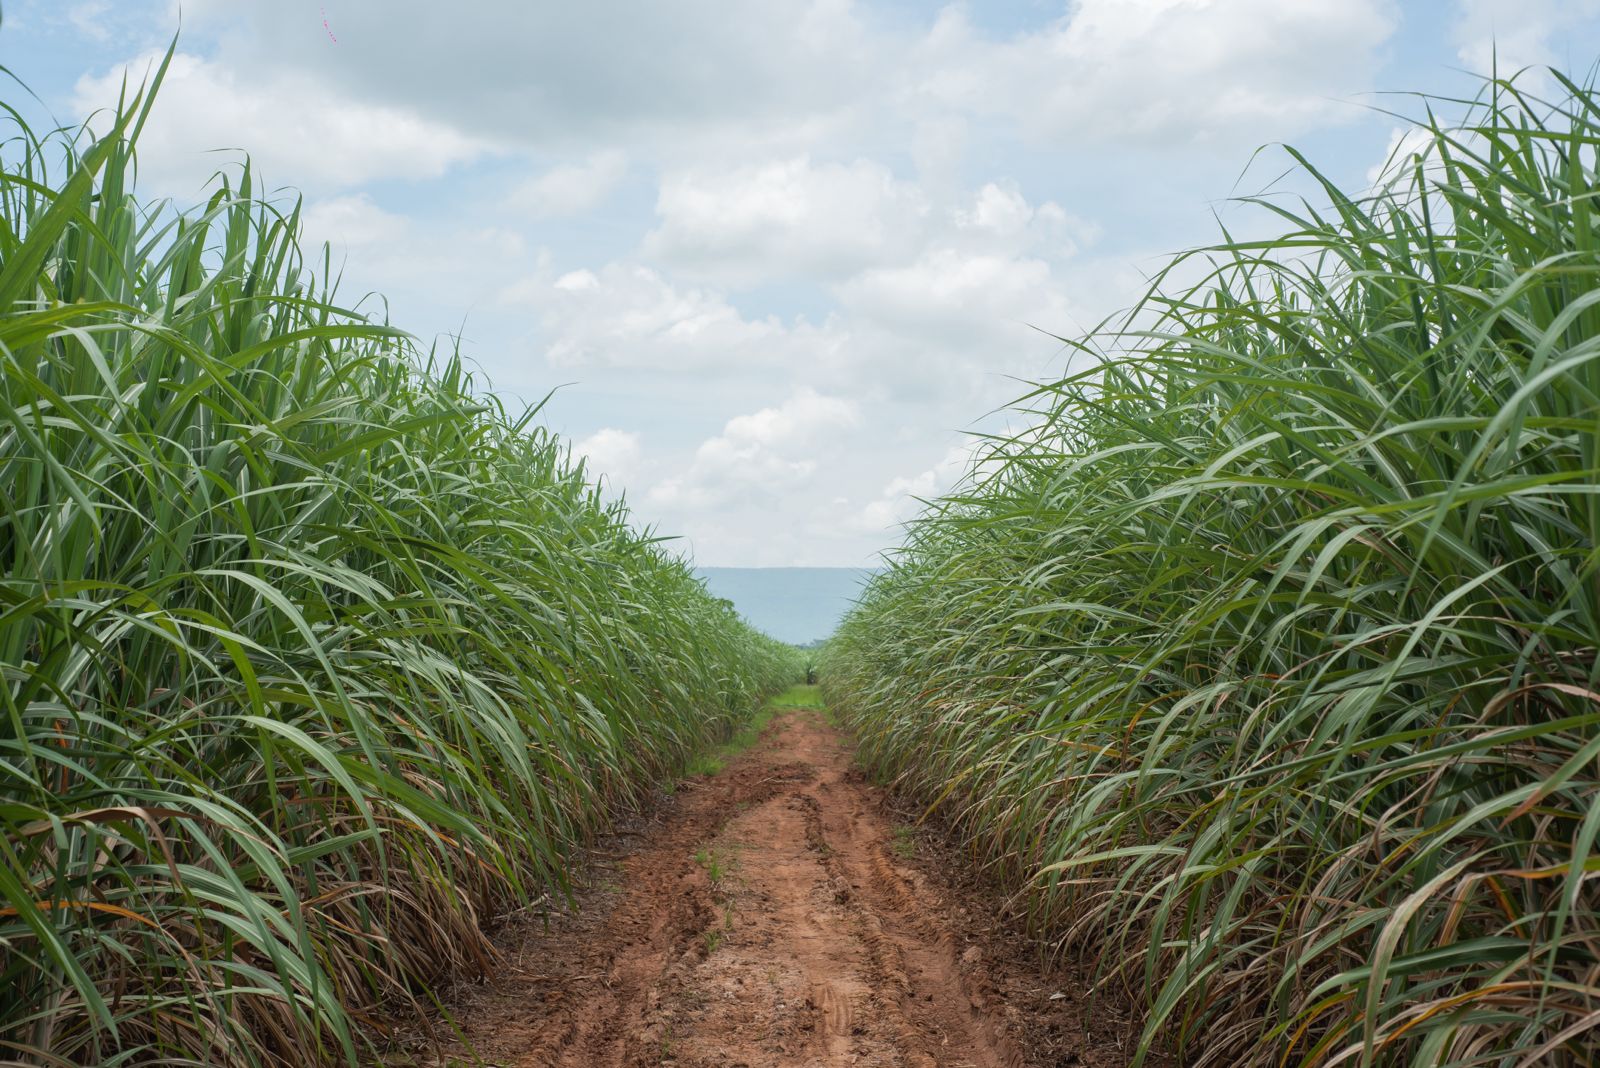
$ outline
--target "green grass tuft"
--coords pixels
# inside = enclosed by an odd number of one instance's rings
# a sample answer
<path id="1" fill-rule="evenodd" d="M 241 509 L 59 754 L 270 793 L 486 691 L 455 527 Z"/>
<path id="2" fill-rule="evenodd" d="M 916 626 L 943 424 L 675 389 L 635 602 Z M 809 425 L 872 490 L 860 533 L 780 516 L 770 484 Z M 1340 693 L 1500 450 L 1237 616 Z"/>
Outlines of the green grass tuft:
<path id="1" fill-rule="evenodd" d="M 684 773 L 689 776 L 707 776 L 719 774 L 733 757 L 747 750 L 758 741 L 777 712 L 788 709 L 819 709 L 823 707 L 819 687 L 804 684 L 791 686 L 771 699 L 758 711 L 736 729 L 728 742 L 691 760 Z"/>
<path id="2" fill-rule="evenodd" d="M 819 685 L 798 684 L 791 686 L 770 700 L 770 705 L 780 709 L 795 708 L 823 709 L 824 703 Z"/>

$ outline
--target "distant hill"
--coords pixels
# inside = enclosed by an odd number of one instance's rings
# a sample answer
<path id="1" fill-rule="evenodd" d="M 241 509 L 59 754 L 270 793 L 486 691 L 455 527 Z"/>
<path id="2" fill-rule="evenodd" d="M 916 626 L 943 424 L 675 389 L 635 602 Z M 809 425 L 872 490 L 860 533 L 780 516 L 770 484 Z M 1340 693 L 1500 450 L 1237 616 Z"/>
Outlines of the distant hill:
<path id="1" fill-rule="evenodd" d="M 795 644 L 804 644 L 828 637 L 858 595 L 862 582 L 872 573 L 869 569 L 806 567 L 762 568 L 710 568 L 696 569 L 714 595 L 731 600 L 741 614 L 755 626 L 775 638 Z"/>

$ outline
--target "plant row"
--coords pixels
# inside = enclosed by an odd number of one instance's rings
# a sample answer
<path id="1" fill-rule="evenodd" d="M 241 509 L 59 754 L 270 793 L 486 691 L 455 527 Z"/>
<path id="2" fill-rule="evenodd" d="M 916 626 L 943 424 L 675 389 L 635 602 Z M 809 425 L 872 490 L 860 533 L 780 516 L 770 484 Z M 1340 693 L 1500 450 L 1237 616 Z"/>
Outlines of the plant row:
<path id="1" fill-rule="evenodd" d="M 420 353 L 408 337 L 337 304 L 329 262 L 308 261 L 298 245 L 299 207 L 261 201 L 250 168 L 219 180 L 203 208 L 185 214 L 132 196 L 133 144 L 149 106 L 135 100 L 97 141 L 77 130 L 37 138 L 18 120 L 0 155 L 0 843 L 0 1060 L 7 1063 L 303 1065 L 363 1058 L 377 1024 L 428 1003 L 428 987 L 494 963 L 483 925 L 509 909 L 564 890 L 572 851 L 753 710 L 761 696 L 798 678 L 798 653 L 753 631 L 592 482 L 559 439 L 480 393 L 456 354 Z"/>
<path id="2" fill-rule="evenodd" d="M 1032 926 L 1096 977 L 1102 997 L 1132 1000 L 1146 1019 L 1134 1064 L 1160 1050 L 1192 1065 L 1592 1063 L 1600 1020 L 1600 660 L 1600 95 L 1558 77 L 1564 98 L 1548 104 L 1498 82 L 1473 101 L 1428 102 L 1462 121 L 1418 123 L 1377 188 L 1347 193 L 1295 155 L 1312 196 L 1254 200 L 1259 239 L 1231 238 L 1175 261 L 1125 321 L 1073 345 L 1093 366 L 1041 386 L 1018 405 L 1030 430 L 986 445 L 964 483 L 910 526 L 905 546 L 830 643 L 822 670 L 830 699 L 859 729 L 867 761 L 949 818 L 984 867 L 1019 889 Z"/>

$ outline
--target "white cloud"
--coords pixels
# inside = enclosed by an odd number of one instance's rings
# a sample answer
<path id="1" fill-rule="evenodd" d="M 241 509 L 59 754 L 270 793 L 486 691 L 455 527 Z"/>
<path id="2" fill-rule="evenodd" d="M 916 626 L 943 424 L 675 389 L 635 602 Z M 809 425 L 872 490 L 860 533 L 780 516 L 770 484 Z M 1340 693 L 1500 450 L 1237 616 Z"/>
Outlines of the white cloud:
<path id="1" fill-rule="evenodd" d="M 1075 256 L 1079 243 L 1094 240 L 1094 227 L 1070 216 L 1056 203 L 1031 204 L 1014 183 L 996 180 L 942 204 L 878 164 L 820 165 L 801 159 L 704 178 L 691 194 L 679 187 L 667 222 L 646 243 L 652 252 L 698 235 L 697 277 L 715 273 L 717 282 L 686 282 L 678 272 L 623 259 L 601 266 L 531 274 L 501 291 L 501 306 L 526 308 L 538 315 L 540 346 L 550 367 L 585 371 L 585 379 L 631 369 L 679 382 L 710 374 L 747 381 L 799 381 L 875 403 L 889 397 L 915 403 L 1000 403 L 1017 390 L 1005 375 L 1034 376 L 1060 347 L 1046 333 L 1073 333 L 1081 319 L 1055 266 Z M 726 287 L 751 272 L 764 283 L 786 276 L 786 265 L 802 259 L 812 264 L 804 279 L 820 281 L 836 306 L 821 318 L 746 314 Z M 820 210 L 853 198 L 857 204 L 915 205 L 875 236 L 866 225 L 839 225 L 839 217 L 857 214 Z M 959 404 L 949 417 L 962 423 Z M 732 205 L 721 216 L 714 205 Z"/>
<path id="2" fill-rule="evenodd" d="M 729 4 L 720 0 L 684 0 L 671 4 L 641 4 L 633 0 L 592 0 L 579 4 L 532 3 L 516 0 L 455 5 L 419 0 L 328 6 L 337 46 L 330 42 L 314 7 L 275 0 L 184 0 L 184 20 L 198 31 L 233 30 L 225 43 L 234 61 L 258 70 L 276 68 L 304 71 L 344 96 L 384 100 L 486 139 L 513 141 L 542 148 L 673 142 L 713 129 L 748 139 L 770 130 L 792 129 L 795 114 L 813 115 L 853 107 L 876 72 L 878 38 L 849 0 L 779 0 L 758 4 Z"/>
<path id="3" fill-rule="evenodd" d="M 400 107 L 362 103 L 302 75 L 258 70 L 241 80 L 235 67 L 188 53 L 176 53 L 139 146 L 140 178 L 144 190 L 183 196 L 198 194 L 212 174 L 241 156 L 217 149 L 243 149 L 253 159 L 260 174 L 271 186 L 290 184 L 312 191 L 346 189 L 382 177 L 438 177 L 453 166 L 490 153 L 492 144 Z M 115 107 L 125 74 L 133 86 L 155 71 L 162 56 L 152 51 L 99 76 L 86 75 L 77 80 L 72 107 L 82 114 Z"/>
<path id="4" fill-rule="evenodd" d="M 850 0 L 787 0 L 739 5 L 701 0 L 659 6 L 607 0 L 575 5 L 482 2 L 465 11 L 418 0 L 343 6 L 335 14 L 336 47 L 307 8 L 274 0 L 188 0 L 184 18 L 198 28 L 246 28 L 227 37 L 228 61 L 250 71 L 296 71 L 342 98 L 381 100 L 489 141 L 592 152 L 621 145 L 662 158 L 745 165 L 756 147 L 789 146 L 791 155 L 831 139 L 896 146 L 931 180 L 955 173 L 973 132 L 1001 122 L 1051 139 L 1066 137 L 1168 148 L 1221 138 L 1274 139 L 1359 112 L 1337 101 L 1368 89 L 1399 20 L 1395 0 L 1071 0 L 1064 15 L 1034 30 L 1002 36 L 976 26 L 961 5 L 945 6 L 931 23 Z"/>
<path id="5" fill-rule="evenodd" d="M 636 432 L 606 426 L 575 443 L 572 448 L 575 458 L 582 458 L 591 477 L 603 477 L 608 487 L 615 491 L 627 488 L 640 472 L 643 455 L 641 435 Z"/>
<path id="6" fill-rule="evenodd" d="M 1013 181 L 988 181 L 970 197 L 970 204 L 958 204 L 951 213 L 954 224 L 951 240 L 965 247 L 997 254 L 1036 253 L 1058 261 L 1074 255 L 1083 247 L 1093 243 L 1100 235 L 1100 226 L 1070 214 L 1054 201 L 1031 205 Z"/>
<path id="7" fill-rule="evenodd" d="M 1498 70 L 1499 77 L 1507 77 L 1527 68 L 1536 68 L 1531 73 L 1533 83 L 1543 83 L 1537 68 L 1559 63 L 1562 57 L 1554 39 L 1560 32 L 1600 13 L 1600 3 L 1595 0 L 1460 0 L 1460 10 L 1454 29 L 1459 58 L 1470 70 L 1486 76 Z"/>
<path id="8" fill-rule="evenodd" d="M 1041 259 L 965 253 L 949 248 L 937 248 L 908 264 L 865 271 L 836 288 L 841 304 L 850 314 L 882 328 L 930 344 L 967 350 L 1009 336 L 1020 340 L 1027 327 L 1064 330 L 1073 319 L 1047 262 Z"/>
<path id="9" fill-rule="evenodd" d="M 1354 118 L 1358 112 L 1335 99 L 1367 88 L 1380 60 L 1379 49 L 1398 26 L 1396 6 L 1387 0 L 1075 0 L 1066 16 L 1048 27 L 996 43 L 974 28 L 961 7 L 946 8 L 917 50 L 902 92 L 917 106 L 1008 118 L 1038 135 L 1075 137 L 1167 148 L 1237 136 L 1260 140 L 1283 137 L 1329 119 Z"/>
<path id="10" fill-rule="evenodd" d="M 770 502 L 794 492 L 818 473 L 817 449 L 825 437 L 859 422 L 859 410 L 855 401 L 825 395 L 803 386 L 778 405 L 730 419 L 720 434 L 700 444 L 686 470 L 664 480 L 650 490 L 645 500 L 655 506 L 677 510 L 717 508 L 735 503 L 746 509 L 758 502 Z"/>
<path id="11" fill-rule="evenodd" d="M 911 156 L 920 178 L 927 184 L 945 189 L 955 185 L 961 164 L 967 152 L 970 137 L 967 119 L 959 114 L 943 113 L 923 116 L 915 122 L 909 147 Z"/>
<path id="12" fill-rule="evenodd" d="M 957 217 L 958 225 L 965 229 L 992 234 L 1003 237 L 1011 237 L 1024 231 L 1038 213 L 1033 210 L 1018 190 L 989 182 L 978 192 L 970 209 L 958 211 Z M 1049 217 L 1064 220 L 1064 213 L 1053 203 L 1047 206 Z"/>
<path id="13" fill-rule="evenodd" d="M 826 428 L 855 423 L 857 416 L 857 406 L 850 401 L 824 396 L 811 389 L 802 388 L 780 405 L 730 419 L 720 437 L 702 447 L 701 454 L 729 450 L 735 455 L 746 446 L 766 448 L 797 443 L 806 444 L 818 433 Z"/>
<path id="14" fill-rule="evenodd" d="M 1061 346 L 1041 331 L 1072 334 L 1082 319 L 1064 293 L 1065 283 L 1043 259 L 991 254 L 944 245 L 904 264 L 864 270 L 830 287 L 839 308 L 818 323 L 804 317 L 746 316 L 721 289 L 677 282 L 659 270 L 628 261 L 529 276 L 501 292 L 500 305 L 528 309 L 538 315 L 540 343 L 547 364 L 561 371 L 583 370 L 585 380 L 631 370 L 684 384 L 711 377 L 748 381 L 802 381 L 869 400 L 890 397 L 921 402 L 999 403 L 1017 390 L 1004 375 L 1035 375 Z"/>
<path id="15" fill-rule="evenodd" d="M 589 211 L 605 201 L 627 174 L 627 155 L 618 149 L 593 153 L 581 163 L 557 166 L 517 187 L 508 199 L 509 206 L 524 217 L 538 219 L 577 216 Z"/>
<path id="16" fill-rule="evenodd" d="M 1049 201 L 1035 207 L 1010 180 L 988 181 L 970 196 L 952 195 L 942 203 L 917 183 L 895 177 L 886 165 L 861 158 L 850 164 L 821 164 L 798 158 L 722 172 L 678 172 L 664 177 L 656 209 L 662 223 L 645 238 L 643 254 L 672 267 L 731 286 L 791 277 L 845 284 L 864 271 L 912 263 L 933 251 L 957 249 L 1005 259 L 1031 250 L 1059 261 L 1076 253 L 1080 243 L 1094 240 L 1098 230 Z"/>
<path id="17" fill-rule="evenodd" d="M 896 477 L 886 484 L 876 498 L 870 501 L 849 519 L 852 529 L 878 537 L 887 543 L 898 541 L 899 528 L 920 513 L 928 502 L 949 491 L 966 471 L 972 456 L 971 445 L 959 444 L 951 446 L 935 464 L 909 477 Z"/>
<path id="18" fill-rule="evenodd" d="M 861 158 L 851 163 L 815 163 L 804 156 L 721 172 L 683 171 L 664 176 L 656 208 L 662 224 L 645 239 L 646 255 L 725 280 L 753 280 L 788 275 L 822 278 L 838 277 L 868 265 L 899 259 L 914 249 L 931 207 L 918 186 L 897 179 L 885 165 Z"/>
<path id="19" fill-rule="evenodd" d="M 546 360 L 554 368 L 630 367 L 673 370 L 682 373 L 713 368 L 781 367 L 804 337 L 815 337 L 817 331 L 802 321 L 788 325 L 775 317 L 747 319 L 720 293 L 712 289 L 674 284 L 653 268 L 620 261 L 595 270 L 577 269 L 552 278 L 547 274 L 527 277 L 502 292 L 501 303 L 526 306 L 538 313 L 547 340 Z"/>
<path id="20" fill-rule="evenodd" d="M 315 201 L 308 205 L 302 215 L 304 239 L 313 246 L 328 242 L 337 249 L 363 248 L 395 241 L 407 233 L 408 221 L 405 217 L 385 211 L 374 203 L 365 192 Z"/>
<path id="21" fill-rule="evenodd" d="M 109 0 L 85 0 L 68 8 L 66 15 L 69 23 L 80 33 L 97 42 L 103 42 L 109 39 L 111 31 L 107 26 L 106 17 L 110 10 Z"/>
<path id="22" fill-rule="evenodd" d="M 1444 175 L 1443 161 L 1438 152 L 1438 143 L 1435 137 L 1427 128 L 1419 126 L 1397 126 L 1391 130 L 1382 158 L 1374 162 L 1364 174 L 1373 189 L 1405 177 L 1420 161 L 1430 179 L 1442 179 Z M 1476 146 L 1480 139 L 1466 131 L 1456 131 L 1450 135 L 1457 141 Z"/>

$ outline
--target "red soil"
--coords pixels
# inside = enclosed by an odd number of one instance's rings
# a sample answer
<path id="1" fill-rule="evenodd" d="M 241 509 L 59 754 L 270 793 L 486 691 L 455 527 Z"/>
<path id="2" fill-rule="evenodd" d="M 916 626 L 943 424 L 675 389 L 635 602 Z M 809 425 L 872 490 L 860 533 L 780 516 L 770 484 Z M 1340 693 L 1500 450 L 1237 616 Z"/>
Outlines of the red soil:
<path id="1" fill-rule="evenodd" d="M 1091 1010 L 1068 978 L 1043 974 L 1024 944 L 993 924 L 994 903 L 946 879 L 950 856 L 897 820 L 883 795 L 851 768 L 849 747 L 817 712 L 780 714 L 758 744 L 715 777 L 689 782 L 651 825 L 618 842 L 622 852 L 598 854 L 592 888 L 579 912 L 544 925 L 529 918 L 507 925 L 498 938 L 509 964 L 491 983 L 455 991 L 448 1009 L 454 1025 L 434 1021 L 431 1039 L 389 1063 L 442 1065 L 483 1062 L 508 1066 L 758 1068 L 849 1065 L 864 1068 L 1017 1068 L 1025 1066 L 1126 1064 L 1119 1047 L 1129 1028 L 1102 1000 Z"/>

